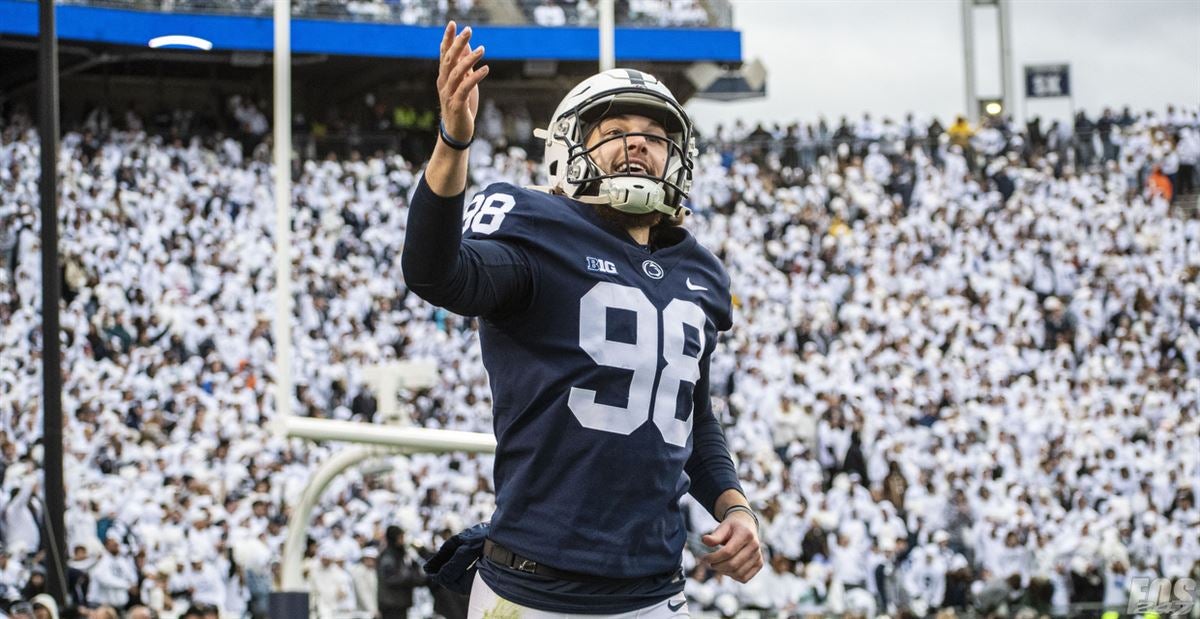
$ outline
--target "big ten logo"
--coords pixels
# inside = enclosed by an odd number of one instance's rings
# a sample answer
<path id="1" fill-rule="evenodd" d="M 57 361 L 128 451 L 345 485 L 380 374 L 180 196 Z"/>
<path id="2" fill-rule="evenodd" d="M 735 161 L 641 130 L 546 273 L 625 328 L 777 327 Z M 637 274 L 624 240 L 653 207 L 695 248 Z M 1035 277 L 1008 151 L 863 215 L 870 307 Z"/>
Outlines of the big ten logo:
<path id="1" fill-rule="evenodd" d="M 610 261 L 587 256 L 587 269 L 590 271 L 608 274 L 616 274 L 617 270 L 615 264 Z"/>
<path id="2" fill-rule="evenodd" d="M 1165 578 L 1135 577 L 1131 579 L 1130 595 L 1127 610 L 1131 614 L 1156 614 L 1167 617 L 1180 616 L 1192 609 L 1196 601 L 1197 584 L 1193 578 L 1181 578 L 1173 579 Z"/>

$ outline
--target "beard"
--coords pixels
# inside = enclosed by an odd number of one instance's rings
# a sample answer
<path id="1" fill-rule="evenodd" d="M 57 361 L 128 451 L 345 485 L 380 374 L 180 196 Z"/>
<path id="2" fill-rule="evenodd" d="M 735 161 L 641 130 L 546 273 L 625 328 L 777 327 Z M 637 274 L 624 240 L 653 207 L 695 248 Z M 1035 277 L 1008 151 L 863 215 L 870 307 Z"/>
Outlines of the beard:
<path id="1" fill-rule="evenodd" d="M 664 214 L 656 211 L 651 213 L 635 214 L 623 212 L 606 205 L 592 205 L 597 215 L 606 221 L 618 226 L 623 230 L 631 228 L 646 227 L 653 227 L 662 221 Z"/>

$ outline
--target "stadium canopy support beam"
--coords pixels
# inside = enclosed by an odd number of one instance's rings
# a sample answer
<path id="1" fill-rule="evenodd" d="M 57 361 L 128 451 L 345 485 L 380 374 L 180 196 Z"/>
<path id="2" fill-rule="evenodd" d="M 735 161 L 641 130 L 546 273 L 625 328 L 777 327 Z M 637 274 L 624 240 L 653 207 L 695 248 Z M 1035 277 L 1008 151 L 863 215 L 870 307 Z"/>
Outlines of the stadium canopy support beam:
<path id="1" fill-rule="evenodd" d="M 974 12 L 975 0 L 961 0 L 962 37 L 963 45 L 965 100 L 965 115 L 972 122 L 978 121 L 975 71 L 974 42 Z"/>
<path id="2" fill-rule="evenodd" d="M 1000 41 L 1000 63 L 1003 107 L 1005 113 L 1015 118 L 1016 105 L 1016 94 L 1013 84 L 1013 73 L 1011 35 L 1011 11 L 1010 0 L 997 0 L 998 16 L 998 29 Z"/>
<path id="3" fill-rule="evenodd" d="M 599 70 L 603 72 L 615 68 L 615 29 L 614 0 L 600 0 L 598 4 L 599 14 L 598 32 L 599 36 Z"/>

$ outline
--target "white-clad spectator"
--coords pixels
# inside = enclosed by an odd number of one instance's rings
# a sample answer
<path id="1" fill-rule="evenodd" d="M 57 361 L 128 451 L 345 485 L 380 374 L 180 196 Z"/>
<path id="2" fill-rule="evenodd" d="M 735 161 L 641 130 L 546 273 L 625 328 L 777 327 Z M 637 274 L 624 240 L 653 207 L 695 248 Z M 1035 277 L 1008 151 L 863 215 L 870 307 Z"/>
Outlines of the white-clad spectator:
<path id="1" fill-rule="evenodd" d="M 348 611 L 352 611 L 357 607 L 357 603 L 354 584 L 349 573 L 342 567 L 343 559 L 332 545 L 323 542 L 318 549 L 318 561 L 310 569 L 308 577 L 310 590 L 315 594 L 312 603 L 315 608 L 318 619 L 331 619 L 337 614 Z"/>
<path id="2" fill-rule="evenodd" d="M 115 536 L 108 536 L 104 543 L 104 552 L 89 574 L 90 588 L 88 595 L 89 601 L 99 605 L 106 605 L 121 609 L 128 604 L 131 594 L 138 593 L 138 574 L 132 559 L 123 553 L 121 544 Z"/>
<path id="3" fill-rule="evenodd" d="M 914 601 L 919 601 L 922 607 L 928 610 L 940 608 L 944 599 L 946 587 L 946 574 L 949 567 L 940 555 L 935 552 L 921 548 L 914 551 L 909 558 L 909 565 L 905 575 L 905 585 L 908 593 Z"/>
<path id="4" fill-rule="evenodd" d="M 361 545 L 351 536 L 345 534 L 345 525 L 341 522 L 334 522 L 329 530 L 330 537 L 324 540 L 334 552 L 336 556 L 346 563 L 352 564 L 358 562 L 362 553 Z"/>
<path id="5" fill-rule="evenodd" d="M 830 543 L 831 561 L 835 575 L 844 588 L 865 588 L 868 584 L 868 575 L 867 554 L 862 542 L 852 540 L 848 534 L 841 533 L 829 536 L 833 539 Z"/>
<path id="6" fill-rule="evenodd" d="M 348 568 L 354 587 L 357 609 L 364 612 L 373 617 L 377 616 L 379 612 L 378 603 L 378 575 L 376 570 L 379 552 L 375 546 L 368 546 L 362 550 L 360 561 L 352 563 Z"/>
<path id="7" fill-rule="evenodd" d="M 41 512 L 36 508 L 31 500 L 33 496 L 38 490 L 37 476 L 32 474 L 23 477 L 9 493 L 9 499 L 3 506 L 4 531 L 5 537 L 4 542 L 11 547 L 18 547 L 30 550 L 40 547 L 40 530 L 37 525 L 37 514 Z"/>
<path id="8" fill-rule="evenodd" d="M 188 551 L 187 565 L 178 581 L 177 585 L 188 592 L 190 598 L 193 602 L 219 608 L 223 608 L 227 601 L 226 584 L 225 578 L 216 565 L 216 557 L 201 548 L 195 547 Z"/>
<path id="9" fill-rule="evenodd" d="M 887 185 L 890 180 L 892 169 L 892 165 L 887 156 L 882 153 L 879 143 L 871 143 L 868 147 L 868 153 L 863 163 L 864 170 L 867 180 L 873 181 L 881 185 Z"/>
<path id="10" fill-rule="evenodd" d="M 1003 542 L 998 541 L 985 551 L 992 558 L 988 568 L 991 572 L 1003 578 L 1016 574 L 1020 576 L 1023 581 L 1027 581 L 1031 564 L 1031 556 L 1029 550 L 1020 541 L 1019 534 L 1015 531 L 1008 531 L 1003 534 Z"/>
<path id="11" fill-rule="evenodd" d="M 562 6 L 555 0 L 544 0 L 541 4 L 534 9 L 534 20 L 537 25 L 548 27 L 554 27 L 566 25 L 566 13 Z"/>
<path id="12" fill-rule="evenodd" d="M 1120 561 L 1109 564 L 1106 568 L 1104 581 L 1105 581 L 1103 600 L 1104 608 L 1111 608 L 1122 609 L 1126 608 L 1130 595 L 1131 583 L 1128 565 Z"/>
<path id="13" fill-rule="evenodd" d="M 7 547 L 0 547 L 0 599 L 7 604 L 22 599 L 21 591 L 27 579 L 27 573 L 21 561 L 13 559 Z"/>
<path id="14" fill-rule="evenodd" d="M 168 559 L 163 559 L 146 570 L 146 578 L 142 581 L 140 600 L 161 619 L 177 619 L 185 610 L 183 601 L 176 601 L 172 591 L 172 576 L 176 571 L 175 561 Z"/>
<path id="15" fill-rule="evenodd" d="M 1166 538 L 1167 544 L 1161 551 L 1161 559 L 1162 574 L 1169 578 L 1181 578 L 1188 575 L 1196 561 L 1197 552 L 1200 545 L 1196 538 L 1185 533 L 1182 527 L 1177 527 Z M 1191 530 L 1194 531 L 1194 525 Z"/>

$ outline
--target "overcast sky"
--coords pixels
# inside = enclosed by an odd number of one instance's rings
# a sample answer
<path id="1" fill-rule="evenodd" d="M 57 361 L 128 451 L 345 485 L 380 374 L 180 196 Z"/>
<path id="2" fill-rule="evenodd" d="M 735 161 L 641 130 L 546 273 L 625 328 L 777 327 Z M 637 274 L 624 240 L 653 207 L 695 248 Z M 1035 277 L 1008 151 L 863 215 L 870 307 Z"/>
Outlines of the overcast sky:
<path id="1" fill-rule="evenodd" d="M 863 111 L 900 118 L 909 110 L 921 116 L 936 114 L 944 120 L 965 110 L 963 51 L 959 0 L 734 0 L 734 27 L 742 32 L 744 60 L 761 59 L 767 67 L 768 95 L 765 99 L 730 103 L 695 101 L 687 107 L 700 126 L 709 131 L 717 123 L 737 119 L 789 122 L 796 120 L 813 121 L 821 113 L 834 122 L 842 114 L 858 117 Z M 1023 64 L 1070 63 L 1075 105 L 1091 114 L 1109 104 L 1162 110 L 1168 102 L 1200 106 L 1200 0 L 1012 0 L 1013 85 L 1017 90 L 1016 116 L 1022 117 Z M 980 95 L 1000 94 L 1000 69 L 994 9 L 976 9 L 976 61 Z M 1065 116 L 1070 109 L 1067 99 L 1030 100 L 1027 113 L 1051 117 Z"/>

